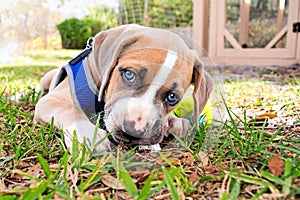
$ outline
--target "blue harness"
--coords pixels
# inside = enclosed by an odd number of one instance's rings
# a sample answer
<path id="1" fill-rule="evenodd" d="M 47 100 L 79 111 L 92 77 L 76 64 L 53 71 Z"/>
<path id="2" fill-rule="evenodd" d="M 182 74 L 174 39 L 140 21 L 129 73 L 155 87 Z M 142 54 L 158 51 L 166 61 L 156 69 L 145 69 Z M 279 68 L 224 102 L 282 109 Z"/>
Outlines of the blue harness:
<path id="1" fill-rule="evenodd" d="M 100 114 L 102 120 L 105 102 L 98 100 L 98 90 L 97 85 L 92 78 L 92 76 L 88 66 L 87 58 L 86 58 L 88 54 L 92 51 L 92 48 L 87 48 L 81 52 L 78 56 L 73 59 L 66 65 L 62 67 L 57 79 L 55 87 L 58 85 L 68 76 L 68 79 L 73 100 L 74 104 L 82 110 L 92 123 L 95 123 L 97 120 L 97 116 Z M 99 123 L 102 124 L 104 123 Z"/>

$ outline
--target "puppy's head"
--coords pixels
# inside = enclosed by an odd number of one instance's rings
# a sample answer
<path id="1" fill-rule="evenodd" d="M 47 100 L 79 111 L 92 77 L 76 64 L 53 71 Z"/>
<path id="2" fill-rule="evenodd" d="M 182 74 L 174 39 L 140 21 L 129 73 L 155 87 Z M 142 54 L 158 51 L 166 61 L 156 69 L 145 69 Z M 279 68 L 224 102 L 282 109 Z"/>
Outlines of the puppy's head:
<path id="1" fill-rule="evenodd" d="M 116 142 L 121 142 L 137 144 L 156 144 L 162 141 L 166 119 L 170 112 L 176 108 L 190 84 L 194 84 L 195 114 L 195 119 L 200 114 L 206 103 L 212 88 L 212 82 L 208 74 L 204 71 L 201 63 L 195 51 L 189 49 L 182 39 L 174 33 L 165 30 L 150 28 L 134 25 L 127 25 L 117 28 L 102 32 L 95 36 L 93 53 L 89 57 L 89 62 L 94 62 L 99 76 L 100 87 L 99 96 L 105 103 L 104 121 L 108 131 L 113 133 L 111 138 Z"/>

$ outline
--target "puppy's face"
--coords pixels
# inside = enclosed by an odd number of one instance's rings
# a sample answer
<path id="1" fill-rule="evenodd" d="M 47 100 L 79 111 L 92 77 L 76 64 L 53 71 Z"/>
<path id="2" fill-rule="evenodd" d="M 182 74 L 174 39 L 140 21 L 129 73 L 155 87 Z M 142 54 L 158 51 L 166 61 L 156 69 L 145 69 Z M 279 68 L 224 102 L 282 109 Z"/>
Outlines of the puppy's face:
<path id="1" fill-rule="evenodd" d="M 105 100 L 106 103 L 105 108 L 104 120 L 107 130 L 112 133 L 111 138 L 118 143 L 120 142 L 138 144 L 155 144 L 161 142 L 163 138 L 165 124 L 167 115 L 175 108 L 183 96 L 188 87 L 191 82 L 193 71 L 193 65 L 192 58 L 182 57 L 181 55 L 171 51 L 154 49 L 143 49 L 127 52 L 119 57 L 117 64 L 111 74 L 109 82 L 106 89 Z"/>

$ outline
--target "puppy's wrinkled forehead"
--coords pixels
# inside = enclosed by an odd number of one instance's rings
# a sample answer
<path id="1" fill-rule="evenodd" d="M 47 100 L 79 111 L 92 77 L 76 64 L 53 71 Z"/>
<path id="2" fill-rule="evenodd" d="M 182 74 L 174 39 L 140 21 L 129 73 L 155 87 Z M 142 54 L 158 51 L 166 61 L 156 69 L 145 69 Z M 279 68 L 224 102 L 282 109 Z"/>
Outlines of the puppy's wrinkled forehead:
<path id="1" fill-rule="evenodd" d="M 107 91 L 106 97 L 111 100 L 121 98 L 124 96 L 139 96 L 145 93 L 154 98 L 148 98 L 152 100 L 157 96 L 171 90 L 176 90 L 176 93 L 181 96 L 190 84 L 193 71 L 192 57 L 188 57 L 185 55 L 179 54 L 172 50 L 167 49 L 143 48 L 144 49 L 131 50 L 124 53 L 119 57 L 117 65 L 113 71 L 110 82 L 111 83 Z M 123 75 L 127 71 L 135 73 L 135 79 L 133 84 L 128 82 Z"/>

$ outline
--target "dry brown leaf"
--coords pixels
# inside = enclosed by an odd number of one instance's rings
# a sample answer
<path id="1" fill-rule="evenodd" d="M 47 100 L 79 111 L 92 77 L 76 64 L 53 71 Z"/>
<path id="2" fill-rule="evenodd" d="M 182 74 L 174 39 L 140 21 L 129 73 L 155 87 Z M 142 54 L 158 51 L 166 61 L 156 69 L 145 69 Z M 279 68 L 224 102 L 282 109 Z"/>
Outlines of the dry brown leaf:
<path id="1" fill-rule="evenodd" d="M 150 170 L 144 167 L 140 166 L 138 166 L 135 171 L 131 171 L 129 172 L 131 176 L 136 178 L 137 180 L 137 182 L 141 182 L 145 180 L 150 174 Z"/>
<path id="2" fill-rule="evenodd" d="M 158 177 L 160 180 L 164 180 L 164 176 L 162 172 L 161 171 L 158 175 Z"/>
<path id="3" fill-rule="evenodd" d="M 255 118 L 258 119 L 272 119 L 278 117 L 277 114 L 273 113 L 266 113 L 259 115 Z"/>
<path id="4" fill-rule="evenodd" d="M 197 172 L 193 172 L 190 174 L 189 181 L 190 182 L 193 184 L 197 182 L 198 180 L 198 176 Z"/>
<path id="5" fill-rule="evenodd" d="M 165 162 L 163 158 L 162 157 L 158 157 L 156 160 L 156 163 L 160 165 L 163 165 Z M 173 152 L 169 151 L 163 154 L 166 158 L 167 158 L 171 156 L 173 154 L 171 153 Z"/>
<path id="6" fill-rule="evenodd" d="M 116 178 L 110 175 L 103 175 L 102 178 L 103 185 L 104 183 L 105 185 L 114 189 L 121 190 L 125 188 L 122 183 L 121 180 L 119 180 Z"/>
<path id="7" fill-rule="evenodd" d="M 291 129 L 293 130 L 292 131 L 296 132 L 300 132 L 300 127 L 295 127 Z"/>
<path id="8" fill-rule="evenodd" d="M 186 153 L 182 153 L 181 156 L 180 156 L 182 160 L 182 164 L 188 164 L 188 165 L 192 164 L 195 160 L 194 156 L 189 152 L 184 152 Z"/>
<path id="9" fill-rule="evenodd" d="M 133 200 L 133 198 L 127 193 L 129 192 L 119 191 L 114 194 L 114 199 L 120 199 Z"/>
<path id="10" fill-rule="evenodd" d="M 155 200 L 168 199 L 170 199 L 168 198 L 172 195 L 169 193 L 160 195 L 154 197 Z"/>
<path id="11" fill-rule="evenodd" d="M 273 156 L 268 162 L 268 165 L 270 170 L 272 174 L 278 177 L 281 175 L 284 169 L 284 162 L 280 157 L 279 155 L 275 155 L 277 156 Z"/>
<path id="12" fill-rule="evenodd" d="M 41 165 L 38 163 L 34 165 L 28 169 L 27 173 L 33 176 L 38 177 L 40 175 Z M 29 179 L 26 177 L 24 177 L 24 179 Z"/>
<path id="13" fill-rule="evenodd" d="M 206 153 L 202 151 L 201 150 L 198 154 L 198 156 L 201 160 L 202 166 L 205 167 L 208 165 L 208 157 Z"/>
<path id="14" fill-rule="evenodd" d="M 178 159 L 175 158 L 171 158 L 169 159 L 172 164 L 176 166 L 180 166 L 181 165 L 181 161 Z"/>
<path id="15" fill-rule="evenodd" d="M 59 165 L 59 163 L 52 163 L 54 164 L 50 164 L 50 167 L 51 171 L 56 171 L 58 169 Z"/>

